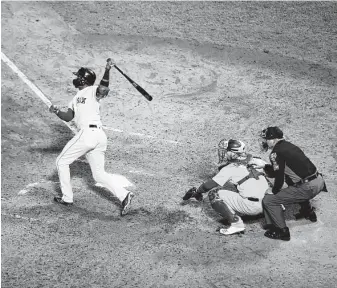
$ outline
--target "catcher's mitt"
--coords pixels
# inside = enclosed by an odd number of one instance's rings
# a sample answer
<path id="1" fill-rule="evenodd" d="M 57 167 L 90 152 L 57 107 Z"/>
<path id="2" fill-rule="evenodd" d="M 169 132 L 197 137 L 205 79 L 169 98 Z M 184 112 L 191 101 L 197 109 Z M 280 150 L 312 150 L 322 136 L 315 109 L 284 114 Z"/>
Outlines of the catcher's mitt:
<path id="1" fill-rule="evenodd" d="M 198 201 L 202 201 L 203 199 L 203 195 L 200 193 L 198 193 L 196 187 L 193 187 L 191 188 L 187 191 L 183 197 L 184 202 L 185 201 L 191 199 L 189 198 L 194 198 Z"/>

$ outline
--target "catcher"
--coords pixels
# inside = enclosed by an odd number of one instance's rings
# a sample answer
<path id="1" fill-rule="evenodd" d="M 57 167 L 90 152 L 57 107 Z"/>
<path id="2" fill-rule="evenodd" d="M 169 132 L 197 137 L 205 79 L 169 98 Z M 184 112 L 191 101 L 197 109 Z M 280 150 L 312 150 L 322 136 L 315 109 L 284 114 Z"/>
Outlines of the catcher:
<path id="1" fill-rule="evenodd" d="M 199 188 L 193 187 L 187 191 L 182 200 L 194 198 L 201 202 L 203 198 L 203 193 L 209 192 L 209 198 L 212 208 L 222 216 L 230 225 L 227 229 L 223 228 L 219 230 L 222 235 L 229 235 L 239 233 L 244 233 L 245 226 L 240 216 L 245 215 L 255 215 L 262 214 L 262 200 L 269 185 L 262 169 L 254 169 L 254 165 L 262 166 L 266 164 L 263 160 L 250 154 L 246 153 L 245 145 L 242 141 L 230 139 L 228 142 L 224 139 L 220 141 L 218 148 L 219 164 L 218 168 L 219 172 L 211 179 L 201 184 Z"/>

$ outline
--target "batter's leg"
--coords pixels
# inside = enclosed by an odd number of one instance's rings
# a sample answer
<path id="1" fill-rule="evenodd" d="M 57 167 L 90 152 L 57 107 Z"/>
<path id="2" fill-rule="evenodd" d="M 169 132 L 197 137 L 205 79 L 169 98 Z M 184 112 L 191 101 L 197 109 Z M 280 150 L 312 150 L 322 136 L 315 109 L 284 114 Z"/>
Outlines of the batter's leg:
<path id="1" fill-rule="evenodd" d="M 62 200 L 68 203 L 73 203 L 73 193 L 71 184 L 70 179 L 70 172 L 69 165 L 81 156 L 83 155 L 90 149 L 85 142 L 84 130 L 82 130 L 72 138 L 66 145 L 56 160 L 56 164 L 58 172 L 60 182 L 61 190 L 63 195 Z"/>
<path id="2" fill-rule="evenodd" d="M 106 152 L 95 149 L 86 154 L 86 157 L 90 165 L 93 177 L 96 182 L 101 184 L 105 187 L 110 190 L 110 192 L 122 202 L 126 197 L 129 192 L 128 190 L 115 184 L 111 174 L 107 173 L 104 168 L 105 164 L 105 153 Z"/>

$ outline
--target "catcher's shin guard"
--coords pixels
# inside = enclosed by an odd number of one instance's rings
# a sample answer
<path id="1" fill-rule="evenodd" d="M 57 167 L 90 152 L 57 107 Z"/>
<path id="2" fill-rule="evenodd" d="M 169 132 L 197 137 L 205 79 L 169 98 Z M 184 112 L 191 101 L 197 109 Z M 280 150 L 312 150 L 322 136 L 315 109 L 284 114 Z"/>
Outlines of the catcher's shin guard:
<path id="1" fill-rule="evenodd" d="M 219 190 L 215 189 L 209 192 L 209 198 L 212 208 L 224 218 L 224 219 L 230 221 L 228 222 L 233 222 L 234 216 L 234 215 L 230 210 L 226 204 L 219 198 L 218 191 Z"/>

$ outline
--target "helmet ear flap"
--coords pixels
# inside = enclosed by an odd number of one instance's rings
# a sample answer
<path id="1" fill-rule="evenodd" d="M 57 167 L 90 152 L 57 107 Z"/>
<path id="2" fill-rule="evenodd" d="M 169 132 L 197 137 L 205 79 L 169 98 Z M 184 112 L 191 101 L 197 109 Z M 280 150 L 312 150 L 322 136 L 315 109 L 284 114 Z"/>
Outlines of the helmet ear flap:
<path id="1" fill-rule="evenodd" d="M 94 85 L 94 84 L 96 80 L 96 74 L 91 70 L 87 68 L 84 69 L 86 69 L 84 77 L 87 85 L 91 86 Z"/>

